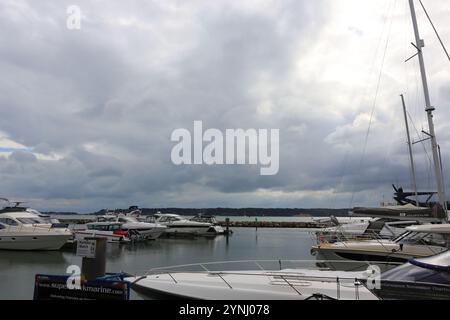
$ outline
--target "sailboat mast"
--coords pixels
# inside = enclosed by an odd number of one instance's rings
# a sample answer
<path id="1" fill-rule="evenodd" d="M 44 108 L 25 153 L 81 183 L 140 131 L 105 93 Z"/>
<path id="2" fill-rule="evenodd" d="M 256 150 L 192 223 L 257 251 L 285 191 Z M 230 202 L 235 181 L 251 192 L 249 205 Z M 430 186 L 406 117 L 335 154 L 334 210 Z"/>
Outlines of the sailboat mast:
<path id="1" fill-rule="evenodd" d="M 417 190 L 416 175 L 414 162 L 412 149 L 412 145 L 410 135 L 409 127 L 405 101 L 404 96 L 402 93 L 401 97 L 404 115 L 406 130 L 407 136 L 407 140 L 410 158 L 411 171 L 413 188 L 415 195 L 416 206 L 419 207 L 418 194 Z"/>
<path id="2" fill-rule="evenodd" d="M 414 0 L 409 0 L 409 3 L 415 35 L 416 45 L 418 52 L 419 63 L 423 87 L 426 107 L 425 111 L 427 112 L 429 129 L 429 133 L 432 149 L 433 158 L 438 195 L 439 203 L 446 212 L 446 201 L 445 197 L 443 176 L 440 164 L 438 145 L 436 137 L 433 119 L 433 112 L 435 109 L 431 104 L 428 85 L 422 48 L 425 48 L 424 41 L 420 37 L 417 20 L 414 3 Z"/>

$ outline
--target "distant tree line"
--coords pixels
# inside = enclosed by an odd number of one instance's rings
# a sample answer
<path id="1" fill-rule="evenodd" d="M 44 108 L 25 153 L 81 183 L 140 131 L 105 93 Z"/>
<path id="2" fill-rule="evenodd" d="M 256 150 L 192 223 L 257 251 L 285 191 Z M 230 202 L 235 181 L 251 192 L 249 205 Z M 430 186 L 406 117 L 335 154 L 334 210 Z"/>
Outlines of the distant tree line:
<path id="1" fill-rule="evenodd" d="M 349 209 L 306 209 L 284 208 L 201 208 L 203 209 L 195 208 L 140 208 L 140 209 L 144 215 L 152 215 L 158 212 L 165 213 L 171 213 L 181 215 L 187 215 L 192 216 L 198 214 L 221 216 L 281 216 L 287 217 L 294 216 L 328 216 L 332 215 L 339 216 L 347 216 Z M 100 215 L 106 213 L 105 209 L 92 213 L 93 214 Z M 126 212 L 126 209 L 118 209 L 116 210 Z"/>

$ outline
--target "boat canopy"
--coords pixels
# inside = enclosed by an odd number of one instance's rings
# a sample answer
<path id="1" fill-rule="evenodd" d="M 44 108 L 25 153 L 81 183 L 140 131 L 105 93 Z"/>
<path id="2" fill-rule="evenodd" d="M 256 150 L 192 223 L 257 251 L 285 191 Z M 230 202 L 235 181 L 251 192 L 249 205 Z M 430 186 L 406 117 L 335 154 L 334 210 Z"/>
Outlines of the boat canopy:
<path id="1" fill-rule="evenodd" d="M 446 251 L 442 253 L 431 257 L 410 260 L 410 262 L 387 271 L 382 274 L 382 287 L 388 283 L 393 281 L 396 283 L 403 283 L 401 282 L 414 283 L 417 287 L 420 283 L 449 286 L 450 284 L 450 251 Z"/>
<path id="2" fill-rule="evenodd" d="M 450 234 L 450 224 L 425 224 L 423 225 L 417 225 L 406 227 L 406 230 L 416 232 L 425 233 L 446 234 Z"/>
<path id="3" fill-rule="evenodd" d="M 428 269 L 450 272 L 450 250 L 448 250 L 443 253 L 433 256 L 424 258 L 416 259 L 411 260 L 410 263 L 416 266 L 417 266 Z"/>
<path id="4" fill-rule="evenodd" d="M 436 205 L 431 208 L 417 207 L 411 204 L 405 204 L 407 205 L 396 206 L 380 207 L 376 208 L 364 207 L 359 207 L 353 208 L 350 214 L 353 216 L 363 216 L 376 217 L 389 218 L 401 220 L 407 219 L 409 220 L 414 219 L 418 220 L 439 221 L 446 218 L 445 212 L 440 205 Z"/>

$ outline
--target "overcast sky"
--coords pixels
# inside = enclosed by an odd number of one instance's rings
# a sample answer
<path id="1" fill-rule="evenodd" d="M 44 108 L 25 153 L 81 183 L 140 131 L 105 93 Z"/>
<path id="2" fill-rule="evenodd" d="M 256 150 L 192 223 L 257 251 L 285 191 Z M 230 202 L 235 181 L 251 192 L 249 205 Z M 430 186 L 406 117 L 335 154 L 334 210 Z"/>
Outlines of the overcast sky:
<path id="1" fill-rule="evenodd" d="M 358 0 L 132 1 L 47 1 L 2 0 L 0 7 L 0 196 L 29 201 L 29 205 L 42 210 L 76 210 L 80 212 L 137 205 L 144 207 L 319 207 L 342 208 L 359 205 L 376 205 L 392 196 L 391 183 L 410 187 L 410 180 L 405 131 L 399 95 L 404 92 L 413 124 L 413 139 L 420 140 L 418 133 L 427 127 L 416 59 L 404 64 L 405 59 L 414 54 L 412 29 L 407 0 Z M 172 131 L 178 128 L 193 130 L 193 120 L 201 120 L 205 128 L 280 129 L 280 170 L 276 176 L 259 176 L 259 166 L 175 166 L 170 160 Z M 450 65 L 417 1 L 417 9 L 421 32 L 427 46 L 424 50 L 432 101 L 437 108 L 435 115 L 436 131 L 442 148 L 446 178 L 450 183 Z M 443 0 L 423 0 L 444 41 L 450 46 L 450 2 Z M 428 159 L 422 144 L 414 145 L 420 189 L 434 189 L 434 182 Z M 82 12 L 81 30 L 69 30 L 66 26 L 68 5 L 78 5 Z M 369 139 L 364 142 L 373 110 Z"/>

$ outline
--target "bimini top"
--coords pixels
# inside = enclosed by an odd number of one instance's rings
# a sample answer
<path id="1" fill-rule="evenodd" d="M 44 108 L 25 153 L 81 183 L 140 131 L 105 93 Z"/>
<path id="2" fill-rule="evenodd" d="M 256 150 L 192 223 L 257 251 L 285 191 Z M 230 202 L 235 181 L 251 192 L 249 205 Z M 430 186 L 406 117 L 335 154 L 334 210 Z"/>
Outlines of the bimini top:
<path id="1" fill-rule="evenodd" d="M 423 225 L 416 225 L 407 227 L 406 230 L 415 232 L 426 233 L 446 234 L 450 234 L 450 224 L 425 224 Z"/>
<path id="2" fill-rule="evenodd" d="M 443 271 L 450 272 L 450 250 L 449 250 L 445 252 L 434 256 L 418 259 L 413 259 L 409 262 L 413 265 L 423 268 L 439 271 Z"/>

